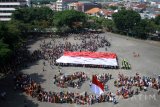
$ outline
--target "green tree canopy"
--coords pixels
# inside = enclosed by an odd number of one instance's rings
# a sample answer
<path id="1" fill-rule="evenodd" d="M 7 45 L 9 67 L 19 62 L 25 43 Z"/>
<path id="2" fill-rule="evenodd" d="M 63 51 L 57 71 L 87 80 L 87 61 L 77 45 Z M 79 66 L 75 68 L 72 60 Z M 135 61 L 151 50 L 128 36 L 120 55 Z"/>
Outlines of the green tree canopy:
<path id="1" fill-rule="evenodd" d="M 91 29 L 95 30 L 100 29 L 104 26 L 102 25 L 104 20 L 106 20 L 104 18 L 93 16 L 88 16 L 88 21 L 85 25 L 85 27 Z"/>
<path id="2" fill-rule="evenodd" d="M 160 25 L 160 15 L 155 18 L 155 23 L 158 25 Z"/>
<path id="3" fill-rule="evenodd" d="M 10 49 L 15 49 L 21 41 L 21 33 L 19 29 L 18 29 L 16 25 L 7 23 L 0 23 L 0 39 L 6 44 L 8 44 Z"/>
<path id="4" fill-rule="evenodd" d="M 13 52 L 14 51 L 21 45 L 22 41 L 22 36 L 20 31 L 15 24 L 10 23 L 6 22 L 2 23 L 1 21 L 0 26 L 0 67 L 3 64 L 8 63 L 6 62 L 10 60 L 9 59 Z"/>
<path id="5" fill-rule="evenodd" d="M 120 11 L 112 15 L 114 22 L 117 28 L 120 30 L 130 32 L 128 31 L 132 30 L 133 27 L 137 25 L 137 23 L 139 23 L 141 19 L 140 15 L 136 12 L 132 10 L 120 10 Z"/>
<path id="6" fill-rule="evenodd" d="M 86 15 L 84 13 L 73 10 L 66 10 L 64 11 L 58 12 L 54 15 L 53 20 L 53 25 L 57 27 L 58 28 L 60 28 L 64 26 L 67 26 L 72 29 L 80 27 L 81 26 L 75 27 L 75 23 L 79 23 L 82 27 L 83 25 L 86 20 Z"/>
<path id="7" fill-rule="evenodd" d="M 2 42 L 4 41 L 0 40 L 0 64 L 4 64 L 7 60 L 11 54 L 12 51 L 10 50 L 8 45 Z"/>
<path id="8" fill-rule="evenodd" d="M 150 34 L 154 34 L 156 31 L 157 27 L 155 23 L 153 23 L 155 22 L 149 19 L 142 19 L 135 27 L 134 25 L 133 32 L 134 36 L 138 38 L 144 39 L 148 39 L 147 38 Z"/>
<path id="9" fill-rule="evenodd" d="M 115 27 L 115 25 L 113 21 L 109 19 L 105 19 L 102 24 L 102 26 L 108 30 L 108 31 L 112 31 Z"/>
<path id="10" fill-rule="evenodd" d="M 141 20 L 135 27 L 134 25 L 133 32 L 134 36 L 138 38 L 146 39 L 147 37 L 146 33 L 147 34 L 146 32 L 148 24 L 146 20 Z"/>
<path id="11" fill-rule="evenodd" d="M 50 8 L 46 7 L 34 7 L 28 8 L 29 7 L 25 8 L 22 8 L 18 9 L 13 13 L 12 18 L 13 21 L 20 21 L 22 23 L 27 24 L 31 24 L 29 25 L 33 27 L 31 28 L 45 28 L 51 26 L 52 18 L 54 14 L 54 13 Z"/>

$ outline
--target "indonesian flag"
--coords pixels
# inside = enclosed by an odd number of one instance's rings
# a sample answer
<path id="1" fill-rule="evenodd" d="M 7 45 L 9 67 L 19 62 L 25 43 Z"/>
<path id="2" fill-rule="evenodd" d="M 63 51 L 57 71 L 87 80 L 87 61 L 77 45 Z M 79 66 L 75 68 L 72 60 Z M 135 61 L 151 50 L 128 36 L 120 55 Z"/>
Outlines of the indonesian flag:
<path id="1" fill-rule="evenodd" d="M 87 65 L 85 64 L 98 65 L 114 66 L 118 66 L 117 59 L 116 60 L 117 56 L 115 53 L 107 52 L 92 52 L 88 51 L 76 52 L 65 51 L 63 55 L 64 56 L 62 56 L 58 59 L 56 61 L 57 63 L 72 64 L 83 64 Z"/>
<path id="2" fill-rule="evenodd" d="M 104 93 L 104 84 L 103 84 L 98 80 L 96 75 L 93 75 L 92 78 L 92 83 L 91 88 L 92 92 L 93 92 L 98 95 L 102 95 L 100 94 Z"/>

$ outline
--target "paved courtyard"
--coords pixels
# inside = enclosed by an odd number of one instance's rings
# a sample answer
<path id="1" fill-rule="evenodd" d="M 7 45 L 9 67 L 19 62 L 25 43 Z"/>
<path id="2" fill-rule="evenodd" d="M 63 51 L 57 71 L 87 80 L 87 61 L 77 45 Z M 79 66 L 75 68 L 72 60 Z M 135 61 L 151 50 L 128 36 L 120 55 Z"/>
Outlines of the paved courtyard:
<path id="1" fill-rule="evenodd" d="M 117 54 L 119 61 L 120 66 L 122 58 L 127 58 L 129 63 L 131 64 L 132 68 L 131 70 L 124 70 L 120 69 L 116 70 L 99 68 L 95 68 L 73 67 L 62 67 L 61 70 L 62 72 L 67 74 L 71 74 L 75 72 L 84 72 L 91 78 L 92 74 L 95 74 L 110 73 L 113 75 L 113 79 L 107 82 L 109 86 L 109 91 L 115 93 L 117 89 L 114 85 L 114 81 L 117 77 L 119 72 L 129 76 L 133 76 L 134 75 L 138 72 L 141 76 L 149 76 L 157 78 L 158 75 L 160 75 L 160 42 L 149 41 L 139 40 L 123 36 L 120 36 L 116 34 L 109 33 L 99 34 L 102 36 L 106 36 L 106 37 L 111 43 L 111 47 L 107 49 L 109 52 L 113 52 Z M 20 71 L 26 74 L 30 74 L 31 77 L 39 83 L 41 83 L 42 87 L 47 91 L 54 91 L 58 92 L 63 91 L 78 92 L 82 93 L 85 91 L 90 92 L 89 81 L 85 82 L 82 86 L 81 89 L 71 88 L 63 88 L 63 89 L 53 84 L 53 78 L 55 74 L 58 74 L 58 67 L 56 66 L 55 65 L 52 69 L 47 61 L 46 60 L 46 65 L 45 67 L 46 71 L 43 71 L 43 60 L 40 60 L 32 64 L 27 68 Z M 7 100 L 3 102 L 0 102 L 0 106 L 3 107 L 24 107 L 24 102 L 23 104 L 24 98 L 28 103 L 28 107 L 78 107 L 83 105 L 69 104 L 57 104 L 37 101 L 37 99 L 32 98 L 23 93 L 13 91 L 13 88 L 9 88 L 9 89 L 6 87 L 13 87 L 12 81 L 2 80 L 3 81 L 7 81 L 4 83 L 0 82 L 0 89 L 6 90 L 7 94 Z M 91 105 L 91 106 L 96 107 L 108 107 L 106 106 L 113 107 L 126 107 L 124 106 L 131 107 L 160 107 L 160 95 L 157 95 L 157 90 L 153 89 L 149 89 L 147 92 L 143 92 L 143 91 L 138 95 L 131 97 L 133 98 L 124 99 L 120 97 L 118 97 L 118 104 L 114 105 L 113 103 L 107 103 L 109 102 Z M 29 46 L 29 50 L 32 51 L 39 48 L 40 42 L 41 44 L 40 40 L 39 40 Z M 141 56 L 138 57 L 133 57 L 133 52 L 137 53 Z M 69 41 L 73 42 L 77 42 L 75 41 L 74 41 L 73 37 L 69 37 Z M 103 48 L 101 48 L 97 51 L 101 51 L 103 52 L 106 50 Z M 45 38 L 46 42 L 51 40 L 52 39 Z M 56 39 L 56 41 L 61 41 L 61 39 Z M 85 105 L 83 106 L 87 106 L 89 105 Z"/>

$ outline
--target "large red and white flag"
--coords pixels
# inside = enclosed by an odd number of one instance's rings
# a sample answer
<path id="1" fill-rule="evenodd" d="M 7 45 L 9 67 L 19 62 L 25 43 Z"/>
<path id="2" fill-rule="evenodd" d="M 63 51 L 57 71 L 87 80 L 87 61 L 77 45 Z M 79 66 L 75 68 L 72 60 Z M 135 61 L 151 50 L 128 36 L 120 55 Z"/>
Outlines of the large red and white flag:
<path id="1" fill-rule="evenodd" d="M 92 92 L 93 92 L 98 95 L 102 95 L 100 94 L 104 93 L 104 84 L 103 84 L 98 80 L 96 75 L 93 75 L 92 78 L 92 83 L 91 88 Z"/>
<path id="2" fill-rule="evenodd" d="M 117 56 L 115 53 L 103 52 L 91 52 L 87 51 L 77 52 L 73 52 L 67 51 L 65 52 L 64 52 L 63 56 L 62 56 L 58 59 L 55 61 L 58 63 L 78 64 L 84 64 L 99 65 L 114 66 L 118 66 L 117 59 L 116 60 Z"/>

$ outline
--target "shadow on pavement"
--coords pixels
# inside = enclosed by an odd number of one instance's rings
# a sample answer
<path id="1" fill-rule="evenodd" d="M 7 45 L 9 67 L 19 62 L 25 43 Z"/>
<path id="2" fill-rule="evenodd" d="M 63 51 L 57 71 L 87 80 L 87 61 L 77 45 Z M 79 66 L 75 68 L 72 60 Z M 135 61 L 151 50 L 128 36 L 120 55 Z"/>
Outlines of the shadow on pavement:
<path id="1" fill-rule="evenodd" d="M 16 90 L 14 90 L 14 85 L 13 74 L 10 74 L 4 78 L 1 78 L 0 81 L 0 93 L 1 93 L 5 92 L 6 94 L 6 95 L 3 100 L 1 96 L 0 99 L 0 107 L 25 107 L 25 104 L 27 105 L 26 107 L 38 107 L 38 104 L 35 102 L 33 101 L 36 100 L 37 102 L 37 99 L 33 99 L 25 94 L 25 93 L 19 90 L 14 91 Z M 32 74 L 29 76 L 38 83 L 42 83 L 46 80 L 41 78 L 43 78 L 43 75 L 40 75 L 36 73 Z"/>

